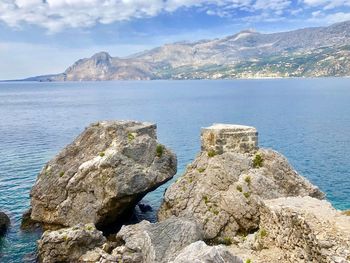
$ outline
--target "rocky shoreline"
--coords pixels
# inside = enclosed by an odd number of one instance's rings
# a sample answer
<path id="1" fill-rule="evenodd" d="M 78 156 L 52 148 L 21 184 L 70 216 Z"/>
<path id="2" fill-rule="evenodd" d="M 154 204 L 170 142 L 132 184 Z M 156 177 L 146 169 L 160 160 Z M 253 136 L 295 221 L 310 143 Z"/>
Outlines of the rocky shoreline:
<path id="1" fill-rule="evenodd" d="M 297 173 L 282 155 L 272 150 L 259 148 L 257 130 L 253 127 L 223 124 L 218 124 L 202 129 L 201 140 L 201 151 L 197 157 L 187 168 L 184 174 L 165 191 L 164 200 L 158 213 L 159 222 L 153 223 L 146 221 L 117 228 L 117 223 L 123 223 L 146 193 L 152 191 L 172 178 L 176 173 L 176 155 L 157 141 L 155 124 L 130 121 L 111 121 L 92 124 L 75 140 L 43 167 L 31 192 L 31 211 L 27 214 L 26 225 L 30 222 L 43 225 L 47 229 L 38 242 L 38 262 L 117 262 L 134 263 L 171 262 L 175 263 L 196 262 L 255 262 L 331 262 L 344 263 L 350 261 L 350 217 L 333 208 L 319 189 Z"/>

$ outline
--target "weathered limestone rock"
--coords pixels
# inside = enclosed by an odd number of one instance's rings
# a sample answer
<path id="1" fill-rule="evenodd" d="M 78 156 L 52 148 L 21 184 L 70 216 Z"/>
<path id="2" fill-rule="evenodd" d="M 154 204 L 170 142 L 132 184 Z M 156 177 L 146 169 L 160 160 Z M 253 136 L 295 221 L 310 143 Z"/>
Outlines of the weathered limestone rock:
<path id="1" fill-rule="evenodd" d="M 238 234 L 246 234 L 258 230 L 260 219 L 260 208 L 263 204 L 262 200 L 291 196 L 311 196 L 322 199 L 324 195 L 320 190 L 298 174 L 281 154 L 271 150 L 257 149 L 257 131 L 251 127 L 218 124 L 202 130 L 202 151 L 192 164 L 188 166 L 184 175 L 175 183 L 168 188 L 165 194 L 163 203 L 158 214 L 159 221 L 173 216 L 193 218 L 203 226 L 205 238 L 211 240 L 230 239 Z"/>
<path id="2" fill-rule="evenodd" d="M 102 233 L 103 232 L 98 231 L 93 224 L 80 224 L 74 227 L 62 229 L 55 231 L 45 231 L 38 243 L 38 254 L 39 262 L 45 263 L 62 262 L 77 262 L 81 255 L 85 253 L 89 250 L 97 247 L 102 245 L 106 240 Z"/>
<path id="3" fill-rule="evenodd" d="M 202 241 L 198 241 L 193 243 L 182 250 L 178 256 L 171 263 L 225 263 L 243 263 L 242 259 L 238 257 L 233 255 L 227 248 L 221 245 L 212 247 L 207 245 Z"/>
<path id="4" fill-rule="evenodd" d="M 262 208 L 261 213 L 260 233 L 264 234 L 257 235 L 259 244 L 264 248 L 278 247 L 284 251 L 288 251 L 290 262 L 307 262 L 330 263 L 332 262 L 345 263 L 350 261 L 350 217 L 343 214 L 339 211 L 335 210 L 328 201 L 307 197 L 289 197 L 264 201 L 266 206 Z"/>
<path id="5" fill-rule="evenodd" d="M 10 225 L 10 220 L 8 216 L 3 212 L 0 212 L 0 236 L 4 235 L 5 234 L 7 230 Z"/>
<path id="6" fill-rule="evenodd" d="M 104 244 L 104 249 L 98 248 L 88 252 L 80 258 L 80 262 L 106 262 L 119 262 L 142 263 L 165 263 L 176 257 L 182 249 L 192 243 L 202 239 L 202 232 L 200 227 L 193 221 L 186 219 L 173 217 L 160 223 L 151 224 L 147 220 L 134 225 L 124 226 L 116 236 L 116 243 Z"/>
<path id="7" fill-rule="evenodd" d="M 35 221 L 65 226 L 73 226 L 79 223 L 94 223 L 99 228 L 112 223 L 127 211 L 133 208 L 143 197 L 147 193 L 172 178 L 176 171 L 177 162 L 176 157 L 172 152 L 157 142 L 155 124 L 137 122 L 133 121 L 106 121 L 92 124 L 71 144 L 66 147 L 43 168 L 31 192 L 31 204 L 32 208 L 31 219 Z"/>

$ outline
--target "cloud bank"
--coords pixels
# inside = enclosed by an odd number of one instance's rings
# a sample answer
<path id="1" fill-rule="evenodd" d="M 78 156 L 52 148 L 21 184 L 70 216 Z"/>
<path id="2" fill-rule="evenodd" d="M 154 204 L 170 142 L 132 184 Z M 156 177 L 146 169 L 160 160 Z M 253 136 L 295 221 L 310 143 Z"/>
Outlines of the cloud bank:
<path id="1" fill-rule="evenodd" d="M 51 32 L 55 32 L 60 31 L 66 28 L 84 28 L 91 27 L 97 24 L 110 24 L 115 22 L 141 18 L 153 17 L 163 13 L 170 13 L 180 9 L 193 8 L 197 9 L 209 15 L 214 15 L 222 17 L 237 17 L 245 19 L 246 21 L 259 19 L 263 21 L 276 20 L 295 14 L 303 8 L 317 8 L 325 12 L 340 7 L 350 7 L 350 0 L 239 0 L 0 0 L 0 20 L 9 26 L 14 27 L 19 27 L 24 24 L 36 25 L 45 28 Z M 348 17 L 347 13 L 339 14 L 331 17 L 335 20 L 344 17 Z M 327 18 L 326 13 L 320 13 L 319 17 Z M 329 17 L 332 14 L 327 13 Z"/>

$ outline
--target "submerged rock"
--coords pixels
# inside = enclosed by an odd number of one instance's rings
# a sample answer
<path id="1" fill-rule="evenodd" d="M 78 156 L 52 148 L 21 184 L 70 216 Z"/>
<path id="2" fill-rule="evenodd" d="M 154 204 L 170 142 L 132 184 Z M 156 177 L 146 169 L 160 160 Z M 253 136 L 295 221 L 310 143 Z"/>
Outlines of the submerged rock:
<path id="1" fill-rule="evenodd" d="M 165 194 L 163 203 L 158 214 L 160 221 L 173 216 L 194 218 L 199 224 L 203 225 L 205 239 L 212 240 L 231 238 L 239 234 L 246 234 L 254 232 L 259 228 L 260 216 L 260 208 L 264 205 L 262 200 L 293 196 L 310 196 L 322 199 L 324 195 L 320 190 L 298 174 L 281 154 L 271 150 L 259 149 L 257 145 L 258 140 L 255 128 L 246 126 L 217 124 L 202 130 L 202 150 L 199 156 L 188 166 L 184 175 L 175 183 L 168 188 Z"/>
<path id="2" fill-rule="evenodd" d="M 106 240 L 101 231 L 96 230 L 95 226 L 92 224 L 80 224 L 76 226 L 71 228 L 66 228 L 55 231 L 45 231 L 38 243 L 38 254 L 39 262 L 45 263 L 62 262 L 77 262 L 80 257 L 89 250 L 102 245 Z"/>
<path id="3" fill-rule="evenodd" d="M 126 213 L 132 210 L 145 194 L 153 190 L 173 177 L 176 172 L 177 163 L 175 154 L 157 142 L 155 124 L 130 121 L 106 121 L 92 124 L 78 137 L 55 157 L 47 163 L 40 173 L 31 191 L 31 219 L 48 224 L 54 224 L 64 226 L 73 226 L 79 223 L 94 223 L 99 229 L 114 222 Z"/>
<path id="4" fill-rule="evenodd" d="M 0 212 L 0 237 L 4 235 L 7 231 L 10 225 L 10 220 L 8 216 L 4 212 Z"/>
<path id="5" fill-rule="evenodd" d="M 218 246 L 210 246 L 206 245 L 203 241 L 198 241 L 193 243 L 182 250 L 180 253 L 171 263 L 202 263 L 200 262 L 207 263 L 243 263 L 242 259 L 238 257 L 233 255 L 226 247 L 222 245 Z"/>
<path id="6" fill-rule="evenodd" d="M 194 222 L 190 220 L 182 218 L 171 218 L 162 222 L 153 224 L 147 221 L 143 221 L 134 225 L 124 226 L 116 236 L 116 242 L 106 243 L 103 249 L 97 248 L 88 252 L 80 258 L 80 262 L 103 262 L 104 259 L 108 262 L 119 262 L 142 263 L 165 263 L 175 258 L 180 252 L 184 248 L 192 243 L 202 239 L 202 235 L 201 228 Z"/>

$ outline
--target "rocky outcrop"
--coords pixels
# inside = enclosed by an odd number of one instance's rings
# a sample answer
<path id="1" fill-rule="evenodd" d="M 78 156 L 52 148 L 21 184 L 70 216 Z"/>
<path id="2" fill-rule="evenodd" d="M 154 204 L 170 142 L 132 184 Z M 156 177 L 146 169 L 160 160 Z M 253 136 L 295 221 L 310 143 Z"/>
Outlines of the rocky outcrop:
<path id="1" fill-rule="evenodd" d="M 342 214 L 341 212 L 336 210 L 326 201 L 308 197 L 287 197 L 264 201 L 266 206 L 262 210 L 261 214 L 260 233 L 257 237 L 261 248 L 265 248 L 278 247 L 288 252 L 289 258 L 289 262 L 332 262 L 345 263 L 350 261 L 350 217 Z"/>
<path id="2" fill-rule="evenodd" d="M 194 242 L 202 239 L 202 235 L 201 228 L 193 221 L 186 219 L 174 217 L 159 223 L 152 224 L 147 221 L 143 221 L 135 225 L 124 226 L 116 236 L 116 240 L 105 244 L 104 248 L 97 248 L 88 252 L 80 258 L 80 262 L 103 262 L 104 259 L 110 262 L 150 263 L 165 263 L 176 257 L 183 248 Z"/>
<path id="3" fill-rule="evenodd" d="M 61 229 L 56 231 L 45 231 L 38 243 L 38 254 L 39 262 L 45 263 L 60 262 L 77 262 L 80 257 L 87 251 L 94 248 L 102 245 L 106 240 L 102 233 L 103 232 L 98 231 L 93 224 L 87 224 L 85 225 L 81 224 L 74 227 L 70 228 Z"/>
<path id="4" fill-rule="evenodd" d="M 202 241 L 198 241 L 193 243 L 182 250 L 178 256 L 170 263 L 192 263 L 196 262 L 198 263 L 202 262 L 219 263 L 243 263 L 242 259 L 238 257 L 233 255 L 227 248 L 221 245 L 212 247 L 207 245 Z"/>
<path id="5" fill-rule="evenodd" d="M 10 225 L 10 220 L 8 216 L 4 212 L 0 212 L 0 237 L 5 234 L 8 229 Z"/>
<path id="6" fill-rule="evenodd" d="M 265 200 L 260 210 L 261 218 L 259 229 L 255 233 L 242 237 L 236 237 L 234 244 L 230 246 L 230 251 L 235 254 L 240 256 L 245 259 L 251 259 L 251 262 L 262 263 L 268 262 L 275 263 L 283 262 L 290 263 L 303 263 L 307 262 L 320 263 L 346 263 L 350 261 L 350 217 L 345 215 L 341 212 L 334 209 L 329 202 L 309 197 L 288 197 L 269 200 Z"/>
<path id="7" fill-rule="evenodd" d="M 31 220 L 62 226 L 73 226 L 79 223 L 94 223 L 99 229 L 112 223 L 134 207 L 143 197 L 147 193 L 153 190 L 173 177 L 176 172 L 177 161 L 175 155 L 157 141 L 155 124 L 130 121 L 106 121 L 92 124 L 78 137 L 55 157 L 47 163 L 40 173 L 31 191 Z"/>
<path id="8" fill-rule="evenodd" d="M 265 205 L 262 201 L 281 197 L 296 196 L 310 196 L 321 199 L 324 197 L 323 193 L 295 171 L 281 154 L 271 150 L 259 149 L 257 144 L 258 140 L 256 128 L 243 126 L 217 124 L 202 130 L 202 151 L 192 164 L 188 166 L 184 175 L 175 183 L 168 188 L 165 194 L 163 203 L 158 214 L 160 221 L 172 216 L 185 217 L 192 217 L 203 226 L 205 239 L 217 241 L 229 240 L 238 234 L 246 234 L 254 232 L 259 228 L 260 218 L 260 208 Z"/>

